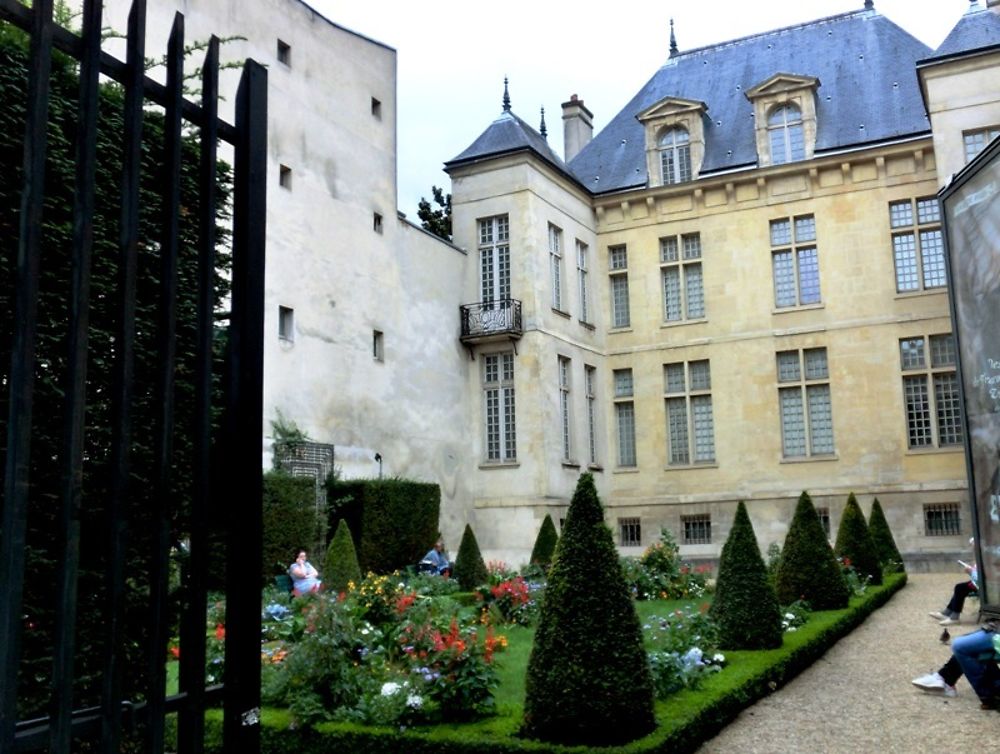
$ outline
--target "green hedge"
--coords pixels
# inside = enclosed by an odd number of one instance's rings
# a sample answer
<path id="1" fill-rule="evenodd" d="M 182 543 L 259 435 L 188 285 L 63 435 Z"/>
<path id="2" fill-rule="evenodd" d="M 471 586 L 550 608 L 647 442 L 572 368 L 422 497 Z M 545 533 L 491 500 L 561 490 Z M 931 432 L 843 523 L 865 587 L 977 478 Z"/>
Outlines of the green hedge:
<path id="1" fill-rule="evenodd" d="M 306 548 L 313 563 L 322 563 L 324 553 L 310 551 L 317 539 L 317 523 L 315 507 L 315 484 L 312 479 L 292 476 L 281 472 L 267 472 L 263 480 L 263 536 L 262 581 L 265 585 L 272 584 L 275 575 L 285 573 L 295 557 L 294 549 L 302 547 Z"/>
<path id="2" fill-rule="evenodd" d="M 390 728 L 372 728 L 346 723 L 324 723 L 313 729 L 291 728 L 292 716 L 285 710 L 264 709 L 261 751 L 265 754 L 329 754 L 348 751 L 354 754 L 395 754 L 403 750 L 411 754 L 523 754 L 528 752 L 558 754 L 679 754 L 694 751 L 746 708 L 790 681 L 886 602 L 906 584 L 906 573 L 887 575 L 883 586 L 869 589 L 864 596 L 853 598 L 847 609 L 812 613 L 809 622 L 794 633 L 786 634 L 783 648 L 773 650 L 726 652 L 729 664 L 724 672 L 709 677 L 698 690 L 686 690 L 656 704 L 657 730 L 648 736 L 626 745 L 596 748 L 585 746 L 560 746 L 515 738 L 519 720 L 512 716 L 492 718 L 474 724 L 438 726 L 432 729 L 402 731 Z M 206 752 L 221 752 L 221 713 L 211 710 L 207 716 Z"/>
<path id="3" fill-rule="evenodd" d="M 437 484 L 395 479 L 332 481 L 327 484 L 327 495 L 330 511 L 330 531 L 335 531 L 341 519 L 346 520 L 354 538 L 358 559 L 362 572 L 388 573 L 417 563 L 431 548 L 438 537 L 440 505 L 440 489 Z"/>

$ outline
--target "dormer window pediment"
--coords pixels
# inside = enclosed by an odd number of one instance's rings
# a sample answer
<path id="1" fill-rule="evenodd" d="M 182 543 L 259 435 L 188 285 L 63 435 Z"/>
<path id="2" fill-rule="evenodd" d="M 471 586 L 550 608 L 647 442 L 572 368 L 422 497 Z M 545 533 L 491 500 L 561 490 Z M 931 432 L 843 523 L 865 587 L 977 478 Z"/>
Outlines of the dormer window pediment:
<path id="1" fill-rule="evenodd" d="M 665 97 L 635 116 L 644 127 L 648 181 L 651 187 L 685 182 L 697 177 L 704 155 L 704 129 L 703 116 L 708 110 L 704 102 L 674 97 Z"/>
<path id="2" fill-rule="evenodd" d="M 755 136 L 759 166 L 782 164 L 812 158 L 815 148 L 817 128 L 816 111 L 816 90 L 821 84 L 817 77 L 785 73 L 777 73 L 744 92 L 754 107 Z"/>

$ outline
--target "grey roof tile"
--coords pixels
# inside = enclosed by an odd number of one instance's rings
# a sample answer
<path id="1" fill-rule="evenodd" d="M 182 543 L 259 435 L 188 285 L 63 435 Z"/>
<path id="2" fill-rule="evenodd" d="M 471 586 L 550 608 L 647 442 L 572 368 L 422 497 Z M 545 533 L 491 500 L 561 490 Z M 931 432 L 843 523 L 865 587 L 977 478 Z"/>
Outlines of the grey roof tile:
<path id="1" fill-rule="evenodd" d="M 472 144 L 456 157 L 445 163 L 446 169 L 468 162 L 527 149 L 535 153 L 543 159 L 571 177 L 563 160 L 549 145 L 539 132 L 509 110 L 505 110 Z"/>
<path id="2" fill-rule="evenodd" d="M 921 65 L 981 50 L 1000 47 L 1000 15 L 977 5 L 970 7 L 942 43 L 931 56 L 921 61 Z"/>
<path id="3" fill-rule="evenodd" d="M 931 50 L 892 22 L 874 11 L 862 10 L 681 53 L 668 60 L 621 112 L 569 163 L 569 170 L 594 194 L 646 185 L 644 129 L 634 116 L 669 95 L 707 103 L 705 125 L 705 153 L 702 174 L 755 165 L 757 160 L 751 104 L 743 93 L 778 72 L 817 77 L 821 83 L 817 91 L 817 153 L 929 131 L 914 65 Z"/>

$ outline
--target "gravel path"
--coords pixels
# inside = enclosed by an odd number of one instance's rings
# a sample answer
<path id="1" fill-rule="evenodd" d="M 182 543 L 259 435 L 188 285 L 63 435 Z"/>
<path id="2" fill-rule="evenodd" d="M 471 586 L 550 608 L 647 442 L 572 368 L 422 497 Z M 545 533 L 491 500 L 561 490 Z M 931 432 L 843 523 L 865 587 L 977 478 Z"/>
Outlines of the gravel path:
<path id="1" fill-rule="evenodd" d="M 743 711 L 738 718 L 698 750 L 704 754 L 763 754 L 800 752 L 814 754 L 886 752 L 909 754 L 920 752 L 973 752 L 993 749 L 1000 735 L 1000 713 L 980 710 L 978 699 L 964 678 L 957 683 L 958 697 L 950 699 L 920 691 L 909 683 L 913 678 L 940 668 L 951 654 L 939 641 L 941 630 L 926 613 L 943 608 L 961 574 L 918 574 L 909 576 L 908 584 L 882 608 L 787 686 Z M 972 631 L 976 602 L 966 603 L 965 625 L 950 629 L 953 636 Z"/>

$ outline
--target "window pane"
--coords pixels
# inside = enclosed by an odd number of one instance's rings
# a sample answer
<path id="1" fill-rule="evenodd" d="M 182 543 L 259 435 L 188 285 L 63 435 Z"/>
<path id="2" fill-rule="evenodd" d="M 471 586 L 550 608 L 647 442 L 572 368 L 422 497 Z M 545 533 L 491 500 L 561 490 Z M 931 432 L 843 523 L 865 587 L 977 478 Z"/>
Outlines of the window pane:
<path id="1" fill-rule="evenodd" d="M 933 375 L 939 440 L 939 445 L 962 445 L 960 404 L 957 377 L 955 373 Z"/>
<path id="2" fill-rule="evenodd" d="M 776 307 L 794 306 L 796 304 L 795 275 L 791 250 L 773 253 L 773 268 L 775 292 L 775 303 Z"/>
<path id="3" fill-rule="evenodd" d="M 512 354 L 506 353 L 508 354 L 501 354 L 502 372 L 503 381 L 509 381 L 513 380 L 513 369 L 514 363 Z"/>
<path id="4" fill-rule="evenodd" d="M 917 199 L 917 215 L 919 224 L 934 223 L 940 222 L 939 205 L 936 198 Z"/>
<path id="5" fill-rule="evenodd" d="M 509 230 L 508 215 L 503 215 L 496 218 L 497 226 L 497 242 L 505 242 L 509 240 Z"/>
<path id="6" fill-rule="evenodd" d="M 802 123 L 793 125 L 789 125 L 787 129 L 789 144 L 790 160 L 795 161 L 804 159 L 805 155 L 804 150 L 804 132 Z"/>
<path id="7" fill-rule="evenodd" d="M 774 165 L 783 164 L 789 161 L 786 143 L 787 141 L 787 134 L 785 128 L 775 128 L 769 132 L 771 158 Z"/>
<path id="8" fill-rule="evenodd" d="M 614 370 L 614 388 L 616 397 L 625 397 L 633 395 L 633 378 L 631 369 Z"/>
<path id="9" fill-rule="evenodd" d="M 903 377 L 906 410 L 908 441 L 909 447 L 923 447 L 932 445 L 933 441 L 931 429 L 931 422 L 927 381 L 924 375 Z"/>
<path id="10" fill-rule="evenodd" d="M 686 385 L 685 380 L 684 363 L 674 363 L 665 365 L 666 392 L 673 393 L 684 392 Z"/>
<path id="11" fill-rule="evenodd" d="M 945 262 L 943 248 L 942 233 L 939 229 L 930 231 L 921 231 L 920 236 L 921 251 L 924 277 L 924 288 L 945 286 L 946 282 Z"/>
<path id="12" fill-rule="evenodd" d="M 778 382 L 797 381 L 800 379 L 800 370 L 799 355 L 798 351 L 785 351 L 777 353 L 778 377 Z"/>
<path id="13" fill-rule="evenodd" d="M 630 323 L 630 318 L 628 288 L 628 279 L 627 275 L 619 274 L 611 277 L 612 309 L 612 327 L 627 327 Z"/>
<path id="14" fill-rule="evenodd" d="M 789 245 L 791 242 L 791 224 L 789 220 L 775 220 L 770 223 L 771 246 L 778 246 Z"/>
<path id="15" fill-rule="evenodd" d="M 797 243 L 812 241 L 816 240 L 815 221 L 812 215 L 795 218 L 795 239 Z"/>
<path id="16" fill-rule="evenodd" d="M 515 405 L 514 388 L 510 387 L 506 387 L 502 389 L 502 395 L 504 402 L 504 460 L 516 460 L 515 412 Z"/>
<path id="17" fill-rule="evenodd" d="M 678 243 L 676 237 L 660 238 L 661 262 L 675 262 L 679 260 L 678 251 Z"/>
<path id="18" fill-rule="evenodd" d="M 486 431 L 487 459 L 493 461 L 500 461 L 500 426 L 499 389 L 494 388 L 485 391 Z"/>
<path id="19" fill-rule="evenodd" d="M 711 388 L 709 360 L 691 361 L 689 365 L 691 391 L 708 390 Z"/>
<path id="20" fill-rule="evenodd" d="M 903 369 L 910 369 L 921 368 L 925 366 L 924 345 L 924 338 L 918 337 L 919 338 L 905 339 L 900 341 L 901 364 Z"/>
<path id="21" fill-rule="evenodd" d="M 677 181 L 682 182 L 690 180 L 691 176 L 690 146 L 686 144 L 675 148 L 677 167 Z"/>
<path id="22" fill-rule="evenodd" d="M 705 395 L 701 396 L 692 396 L 691 401 L 691 408 L 693 416 L 694 432 L 694 462 L 699 463 L 705 463 L 714 462 L 715 458 L 714 449 L 714 427 L 711 396 Z"/>
<path id="23" fill-rule="evenodd" d="M 683 544 L 711 544 L 711 519 L 709 514 L 697 514 L 682 516 L 683 534 Z"/>
<path id="24" fill-rule="evenodd" d="M 953 536 L 961 533 L 961 525 L 959 507 L 957 503 L 944 503 L 924 505 L 925 527 L 925 535 L 930 536 Z"/>
<path id="25" fill-rule="evenodd" d="M 662 269 L 664 304 L 664 317 L 665 321 L 678 321 L 682 319 L 680 278 L 680 271 L 678 265 Z"/>
<path id="26" fill-rule="evenodd" d="M 805 421 L 804 420 L 802 394 L 800 387 L 779 389 L 783 448 L 783 456 L 788 457 L 798 457 L 806 455 Z"/>
<path id="27" fill-rule="evenodd" d="M 899 228 L 913 225 L 913 218 L 912 203 L 908 200 L 904 201 L 890 203 L 889 207 L 890 213 L 890 228 Z"/>
<path id="28" fill-rule="evenodd" d="M 920 284 L 917 266 L 915 240 L 913 233 L 894 235 L 892 239 L 896 274 L 897 292 L 919 290 Z"/>
<path id="29" fill-rule="evenodd" d="M 668 439 L 669 445 L 669 464 L 686 464 L 690 463 L 687 410 L 686 409 L 686 398 L 672 398 L 667 400 Z"/>
<path id="30" fill-rule="evenodd" d="M 609 261 L 610 269 L 614 270 L 627 269 L 627 249 L 625 246 L 609 247 Z"/>
<path id="31" fill-rule="evenodd" d="M 690 234 L 682 236 L 683 244 L 683 254 L 685 260 L 697 259 L 701 257 L 700 235 L 696 234 Z"/>
<path id="32" fill-rule="evenodd" d="M 805 377 L 807 380 L 824 379 L 828 377 L 828 369 L 826 348 L 817 348 L 804 350 L 805 372 Z"/>
<path id="33" fill-rule="evenodd" d="M 689 264 L 684 267 L 685 273 L 685 287 L 687 307 L 687 316 L 692 319 L 705 317 L 705 307 L 701 264 Z"/>
<path id="34" fill-rule="evenodd" d="M 809 424 L 812 454 L 832 454 L 834 450 L 832 422 L 832 414 L 829 384 L 806 386 L 809 414 Z"/>
<path id="35" fill-rule="evenodd" d="M 618 429 L 619 459 L 619 465 L 629 467 L 636 465 L 635 431 L 634 416 L 634 408 L 632 402 L 621 402 L 615 404 L 616 410 Z"/>
<path id="36" fill-rule="evenodd" d="M 811 304 L 820 302 L 820 286 L 817 250 L 812 248 L 798 250 L 799 276 L 799 304 Z"/>
<path id="37" fill-rule="evenodd" d="M 955 366 L 956 362 L 956 355 L 954 337 L 950 334 L 930 336 L 931 366 L 935 368 L 951 366 Z"/>

